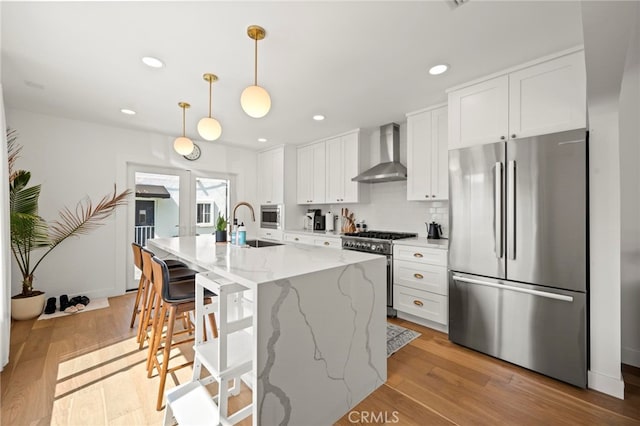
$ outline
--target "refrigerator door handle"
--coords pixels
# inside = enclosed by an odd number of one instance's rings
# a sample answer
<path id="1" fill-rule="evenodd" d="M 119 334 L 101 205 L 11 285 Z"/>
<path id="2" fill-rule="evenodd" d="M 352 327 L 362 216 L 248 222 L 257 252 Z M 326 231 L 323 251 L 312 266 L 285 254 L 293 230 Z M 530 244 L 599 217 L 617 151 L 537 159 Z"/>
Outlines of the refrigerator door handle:
<path id="1" fill-rule="evenodd" d="M 559 294 L 552 293 L 529 289 L 517 287 L 510 286 L 502 284 L 490 282 L 469 278 L 453 275 L 453 280 L 456 281 L 463 282 L 501 289 L 503 289 L 533 295 L 547 298 L 557 300 L 569 302 L 573 302 L 573 297 Z"/>
<path id="2" fill-rule="evenodd" d="M 497 258 L 503 258 L 503 253 L 502 216 L 502 193 L 503 171 L 501 162 L 495 162 L 494 189 L 494 234 L 495 246 L 494 250 Z"/>
<path id="3" fill-rule="evenodd" d="M 509 225 L 507 241 L 507 255 L 510 260 L 516 260 L 516 222 L 515 224 L 516 216 L 516 165 L 516 161 L 508 161 L 507 186 L 509 194 L 508 198 L 507 215 L 507 222 Z"/>

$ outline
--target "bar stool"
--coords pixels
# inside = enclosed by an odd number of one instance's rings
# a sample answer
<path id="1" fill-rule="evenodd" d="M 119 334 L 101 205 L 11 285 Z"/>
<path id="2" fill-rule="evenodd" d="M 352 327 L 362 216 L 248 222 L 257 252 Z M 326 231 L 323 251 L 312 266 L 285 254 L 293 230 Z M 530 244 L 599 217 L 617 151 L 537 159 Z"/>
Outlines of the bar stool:
<path id="1" fill-rule="evenodd" d="M 182 368 L 192 365 L 194 361 L 191 361 L 169 368 L 170 356 L 171 349 L 180 345 L 196 341 L 190 328 L 178 331 L 174 331 L 176 317 L 181 314 L 187 313 L 195 309 L 195 279 L 170 284 L 169 270 L 165 262 L 156 257 L 152 257 L 152 266 L 151 283 L 155 291 L 155 304 L 149 348 L 148 377 L 151 377 L 154 367 L 157 369 L 160 379 L 156 410 L 161 410 L 167 374 L 172 373 Z M 212 329 L 216 330 L 217 326 L 213 314 L 208 316 Z M 204 296 L 209 302 L 211 297 L 216 296 L 213 292 L 205 291 Z M 174 337 L 189 334 L 188 338 L 174 341 Z M 161 344 L 165 318 L 167 325 L 164 335 L 164 343 Z M 158 352 L 162 351 L 162 361 L 158 357 Z"/>
<path id="2" fill-rule="evenodd" d="M 135 302 L 133 309 L 130 325 L 130 329 L 134 327 L 136 316 L 142 313 L 143 309 L 139 306 L 141 302 L 143 307 L 146 302 L 146 279 L 143 272 L 141 251 L 143 247 L 139 244 L 134 242 L 130 245 L 132 246 L 134 266 L 139 270 L 141 274 Z M 165 262 L 170 269 L 178 267 L 188 268 L 186 264 L 177 260 L 165 260 Z"/>
<path id="3" fill-rule="evenodd" d="M 146 283 L 143 290 L 142 297 L 144 302 L 141 308 L 141 320 L 139 324 L 137 339 L 139 345 L 139 349 L 143 348 L 144 344 L 149 338 L 149 328 L 152 323 L 152 312 L 154 308 L 154 299 L 155 291 L 154 286 L 150 284 L 152 277 L 152 259 L 154 256 L 153 252 L 143 247 L 141 251 L 143 276 L 145 277 Z M 169 270 L 169 283 L 176 283 L 186 281 L 194 282 L 196 271 L 185 267 L 175 266 Z M 191 323 L 185 320 L 185 327 L 189 326 Z"/>

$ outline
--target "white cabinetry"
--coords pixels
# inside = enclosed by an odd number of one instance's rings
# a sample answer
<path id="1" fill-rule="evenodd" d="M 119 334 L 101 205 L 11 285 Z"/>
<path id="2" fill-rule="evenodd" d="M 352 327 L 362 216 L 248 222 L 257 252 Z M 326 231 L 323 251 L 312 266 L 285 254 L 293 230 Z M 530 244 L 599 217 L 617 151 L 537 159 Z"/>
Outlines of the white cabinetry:
<path id="1" fill-rule="evenodd" d="M 348 134 L 333 138 L 326 141 L 326 203 L 351 203 L 359 201 L 359 189 L 360 183 L 350 180 L 359 174 L 359 132 L 354 132 Z"/>
<path id="2" fill-rule="evenodd" d="M 314 245 L 328 248 L 341 249 L 341 238 L 336 235 L 321 235 L 313 233 L 304 233 L 286 232 L 284 235 L 284 241 L 299 244 Z"/>
<path id="3" fill-rule="evenodd" d="M 448 114 L 446 106 L 434 108 L 407 114 L 407 200 L 448 200 Z"/>
<path id="4" fill-rule="evenodd" d="M 297 204 L 316 204 L 325 202 L 325 169 L 326 165 L 325 156 L 325 142 L 320 142 L 298 148 L 297 153 Z"/>
<path id="5" fill-rule="evenodd" d="M 503 73 L 490 79 L 450 90 L 448 97 L 449 123 L 449 149 L 453 149 L 494 142 L 586 127 L 586 74 L 584 60 L 584 52 L 574 50 L 555 57 L 548 57 L 535 63 L 530 63 Z"/>
<path id="6" fill-rule="evenodd" d="M 258 195 L 260 204 L 280 204 L 284 203 L 284 147 L 279 147 L 267 150 L 258 153 Z"/>
<path id="7" fill-rule="evenodd" d="M 447 270 L 447 250 L 405 245 L 394 245 L 393 276 L 393 292 L 394 308 L 399 311 L 399 317 L 403 312 L 428 321 L 425 325 L 431 325 L 441 330 L 446 329 L 448 322 L 448 293 Z"/>

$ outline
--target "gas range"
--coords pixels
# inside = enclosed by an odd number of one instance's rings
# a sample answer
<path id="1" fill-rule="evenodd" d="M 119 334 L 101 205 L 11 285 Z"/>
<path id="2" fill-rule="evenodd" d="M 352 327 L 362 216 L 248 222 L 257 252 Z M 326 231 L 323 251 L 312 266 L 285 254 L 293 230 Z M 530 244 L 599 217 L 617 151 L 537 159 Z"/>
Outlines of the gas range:
<path id="1" fill-rule="evenodd" d="M 397 316 L 397 312 L 393 307 L 393 240 L 417 237 L 416 233 L 404 233 L 380 231 L 368 231 L 357 233 L 347 233 L 342 236 L 342 249 L 385 255 L 387 262 L 387 316 L 393 317 Z"/>
<path id="2" fill-rule="evenodd" d="M 357 251 L 382 254 L 389 256 L 392 254 L 392 240 L 411 238 L 418 236 L 414 233 L 405 233 L 382 231 L 365 231 L 367 232 L 351 233 L 347 233 L 342 236 L 342 248 Z"/>

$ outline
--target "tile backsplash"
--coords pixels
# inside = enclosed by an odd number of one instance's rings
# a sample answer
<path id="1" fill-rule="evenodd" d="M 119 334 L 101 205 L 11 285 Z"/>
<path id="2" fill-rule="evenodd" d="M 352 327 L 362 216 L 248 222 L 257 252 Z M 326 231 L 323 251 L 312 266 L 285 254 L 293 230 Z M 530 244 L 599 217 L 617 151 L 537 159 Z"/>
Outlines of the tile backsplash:
<path id="1" fill-rule="evenodd" d="M 405 180 L 398 182 L 392 182 L 371 184 L 370 201 L 366 203 L 325 205 L 318 205 L 317 208 L 321 208 L 325 214 L 329 210 L 336 215 L 340 214 L 341 208 L 345 207 L 353 211 L 357 222 L 364 219 L 369 230 L 382 230 L 404 232 L 415 232 L 426 237 L 427 233 L 426 223 L 434 221 L 441 224 L 444 236 L 448 236 L 448 201 L 407 201 L 407 184 Z"/>

